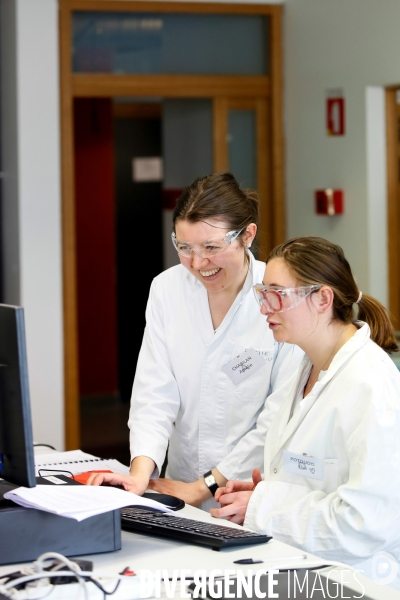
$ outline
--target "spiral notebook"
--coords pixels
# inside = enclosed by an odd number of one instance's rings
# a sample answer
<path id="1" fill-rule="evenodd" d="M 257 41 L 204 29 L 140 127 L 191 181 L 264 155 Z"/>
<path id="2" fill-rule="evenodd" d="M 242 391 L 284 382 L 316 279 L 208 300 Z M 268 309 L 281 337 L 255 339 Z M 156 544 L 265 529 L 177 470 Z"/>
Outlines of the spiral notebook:
<path id="1" fill-rule="evenodd" d="M 97 457 L 79 450 L 48 453 L 46 454 L 35 454 L 35 464 L 36 476 L 40 475 L 50 475 L 56 471 L 66 471 L 74 475 L 88 471 L 97 470 L 110 470 L 117 473 L 125 474 L 129 474 L 129 467 L 124 465 L 115 459 L 106 459 Z"/>

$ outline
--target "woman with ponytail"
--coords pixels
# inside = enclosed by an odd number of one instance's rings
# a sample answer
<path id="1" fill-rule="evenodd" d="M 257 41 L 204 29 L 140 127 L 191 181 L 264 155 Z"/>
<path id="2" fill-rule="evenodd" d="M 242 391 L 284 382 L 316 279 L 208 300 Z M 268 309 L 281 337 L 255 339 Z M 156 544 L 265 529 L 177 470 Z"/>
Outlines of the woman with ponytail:
<path id="1" fill-rule="evenodd" d="M 302 363 L 284 391 L 279 410 L 267 432 L 264 453 L 264 481 L 257 469 L 253 474 L 253 483 L 230 482 L 215 495 L 222 508 L 211 511 L 214 516 L 226 517 L 251 529 L 268 534 L 279 540 L 320 556 L 325 560 L 340 561 L 354 566 L 368 576 L 378 576 L 374 571 L 380 551 L 390 553 L 393 567 L 386 583 L 399 588 L 400 580 L 396 576 L 400 554 L 400 374 L 387 352 L 397 351 L 397 342 L 386 310 L 378 301 L 358 289 L 347 261 L 340 247 L 316 236 L 291 239 L 274 249 L 268 258 L 263 282 L 254 286 L 254 291 L 276 341 L 300 345 L 305 353 Z"/>

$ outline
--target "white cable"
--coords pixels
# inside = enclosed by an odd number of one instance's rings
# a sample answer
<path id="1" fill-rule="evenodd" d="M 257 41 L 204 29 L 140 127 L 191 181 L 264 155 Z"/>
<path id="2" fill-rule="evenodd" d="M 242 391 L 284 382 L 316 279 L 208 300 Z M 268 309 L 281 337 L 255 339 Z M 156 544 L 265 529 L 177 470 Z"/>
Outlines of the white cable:
<path id="1" fill-rule="evenodd" d="M 71 571 L 76 571 L 81 572 L 80 566 L 76 563 L 70 560 L 61 554 L 54 552 L 46 552 L 38 557 L 36 561 L 32 565 L 36 573 L 38 568 L 39 572 L 44 571 L 44 567 L 43 563 L 47 560 L 54 559 L 58 560 L 61 564 L 65 564 Z"/>
<path id="2" fill-rule="evenodd" d="M 133 577 L 137 577 L 137 575 L 132 576 L 112 573 L 108 573 L 88 571 L 80 571 L 79 574 L 82 578 L 90 577 L 98 581 L 101 579 L 114 579 L 121 580 Z M 75 571 L 64 570 L 66 571 L 45 571 L 41 574 L 35 573 L 23 577 L 26 579 L 32 578 L 37 580 L 39 575 L 45 577 L 70 576 L 76 576 Z M 14 584 L 20 579 L 15 579 L 4 585 Z M 2 578 L 6 578 L 5 574 Z M 0 588 L 2 588 L 1 584 Z"/>
<path id="3" fill-rule="evenodd" d="M 80 576 L 81 570 L 80 566 L 76 563 L 70 560 L 62 554 L 55 552 L 46 552 L 38 557 L 38 558 L 33 564 L 34 569 L 40 569 L 40 571 L 44 571 L 44 561 L 51 559 L 56 559 L 62 564 L 66 565 L 76 577 L 79 584 L 83 591 L 85 600 L 88 600 L 88 593 L 85 579 Z"/>
<path id="4" fill-rule="evenodd" d="M 39 573 L 35 573 L 18 578 L 11 581 L 7 583 L 0 587 L 0 591 L 3 593 L 9 590 L 14 589 L 16 585 L 19 585 L 23 583 L 27 583 L 36 580 L 49 578 L 63 576 L 72 576 L 76 577 L 78 582 L 82 588 L 84 592 L 85 600 L 88 600 L 88 595 L 86 585 L 85 575 L 93 578 L 92 572 L 82 572 L 82 571 L 78 573 L 74 570 L 70 570 L 68 571 L 59 571 L 55 572 L 43 571 Z"/>
<path id="5" fill-rule="evenodd" d="M 5 596 L 6 596 L 10 598 L 14 598 L 14 593 L 13 593 L 15 590 L 10 591 L 10 592 L 3 589 L 3 586 L 0 586 L 0 592 Z"/>
<path id="6" fill-rule="evenodd" d="M 44 595 L 39 598 L 45 598 L 54 590 L 55 586 L 50 583 L 50 579 L 55 577 L 72 576 L 76 578 L 79 586 L 83 589 L 85 600 L 88 600 L 87 578 L 94 580 L 101 586 L 101 579 L 106 579 L 121 580 L 126 578 L 126 575 L 99 573 L 96 574 L 91 571 L 82 571 L 79 565 L 60 554 L 55 552 L 48 552 L 39 556 L 38 559 L 28 566 L 22 567 L 20 572 L 22 576 L 7 583 L 0 586 L 0 592 L 7 596 L 12 600 L 21 600 L 25 597 L 29 597 L 29 593 L 25 590 L 15 590 L 16 586 L 47 578 L 51 589 Z M 52 565 L 52 570 L 45 570 L 45 562 L 51 559 L 59 562 L 59 564 Z M 64 565 L 70 570 L 59 570 Z"/>
<path id="7" fill-rule="evenodd" d="M 102 585 L 101 579 L 105 579 L 122 580 L 127 578 L 129 576 L 109 573 L 94 573 L 91 571 L 80 571 L 79 575 L 74 571 L 65 571 L 44 571 L 41 573 L 33 573 L 13 580 L 1 586 L 0 587 L 1 594 L 9 595 L 8 590 L 12 590 L 17 585 L 18 585 L 43 578 L 53 578 L 63 576 L 74 576 L 81 579 L 86 583 L 90 583 L 85 580 L 85 576 L 95 580 Z"/>

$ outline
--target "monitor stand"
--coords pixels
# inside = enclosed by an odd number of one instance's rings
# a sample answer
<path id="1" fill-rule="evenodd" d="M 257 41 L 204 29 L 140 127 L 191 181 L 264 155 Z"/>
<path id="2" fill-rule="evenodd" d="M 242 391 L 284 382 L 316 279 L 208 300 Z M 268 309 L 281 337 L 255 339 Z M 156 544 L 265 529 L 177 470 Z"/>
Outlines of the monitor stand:
<path id="1" fill-rule="evenodd" d="M 20 487 L 0 479 L 0 538 L 2 542 L 0 546 L 0 565 L 19 563 L 34 560 L 43 553 L 49 551 L 58 552 L 68 557 L 104 552 L 111 552 L 121 549 L 121 519 L 119 510 L 111 511 L 85 519 L 79 522 L 73 519 L 59 516 L 48 512 L 23 507 L 3 498 L 4 493 Z"/>

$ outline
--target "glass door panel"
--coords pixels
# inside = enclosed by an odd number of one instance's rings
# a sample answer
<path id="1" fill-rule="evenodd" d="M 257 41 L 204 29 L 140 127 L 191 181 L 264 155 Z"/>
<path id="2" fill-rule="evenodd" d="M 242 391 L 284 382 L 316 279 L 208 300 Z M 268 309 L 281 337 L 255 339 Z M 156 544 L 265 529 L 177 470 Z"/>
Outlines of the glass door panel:
<path id="1" fill-rule="evenodd" d="M 260 221 L 258 241 L 260 259 L 264 259 L 273 246 L 273 221 L 270 171 L 271 173 L 271 140 L 268 115 L 269 109 L 269 101 L 264 98 L 244 99 L 222 98 L 215 98 L 213 108 L 214 154 L 214 171 L 230 170 L 241 186 L 255 189 L 259 192 L 260 204 Z"/>
<path id="2" fill-rule="evenodd" d="M 254 109 L 240 110 L 234 109 L 228 111 L 228 168 L 234 175 L 241 187 L 257 189 L 257 185 L 256 128 L 256 113 Z"/>
<path id="3" fill-rule="evenodd" d="M 74 73 L 155 74 L 175 74 L 269 75 L 269 17 L 261 15 L 194 14 L 142 12 L 83 11 L 79 10 L 72 13 L 72 64 Z"/>

